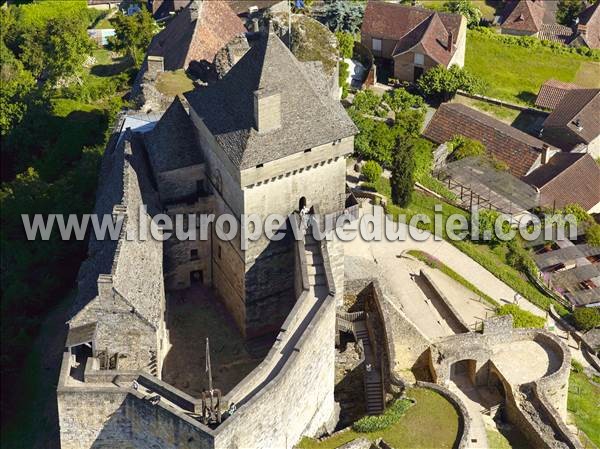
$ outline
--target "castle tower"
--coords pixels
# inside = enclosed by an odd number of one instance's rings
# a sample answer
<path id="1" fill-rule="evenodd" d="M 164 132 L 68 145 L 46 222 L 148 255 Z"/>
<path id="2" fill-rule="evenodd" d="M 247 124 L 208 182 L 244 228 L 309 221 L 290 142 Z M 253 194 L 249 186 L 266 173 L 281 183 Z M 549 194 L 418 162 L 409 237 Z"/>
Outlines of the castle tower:
<path id="1" fill-rule="evenodd" d="M 318 64 L 299 62 L 273 32 L 261 37 L 221 80 L 207 87 L 199 88 L 185 95 L 190 107 L 189 111 L 206 164 L 207 177 L 214 192 L 215 215 L 232 214 L 240 223 L 243 215 L 256 214 L 264 218 L 271 213 L 287 216 L 302 205 L 317 206 L 322 215 L 344 209 L 346 157 L 353 152 L 353 140 L 356 128 L 337 99 L 331 96 L 324 73 L 318 69 Z M 264 237 L 243 249 L 238 238 L 231 241 L 220 240 L 213 231 L 211 281 L 244 335 L 249 338 L 278 330 L 294 303 L 294 261 L 290 236 L 276 243 Z"/>

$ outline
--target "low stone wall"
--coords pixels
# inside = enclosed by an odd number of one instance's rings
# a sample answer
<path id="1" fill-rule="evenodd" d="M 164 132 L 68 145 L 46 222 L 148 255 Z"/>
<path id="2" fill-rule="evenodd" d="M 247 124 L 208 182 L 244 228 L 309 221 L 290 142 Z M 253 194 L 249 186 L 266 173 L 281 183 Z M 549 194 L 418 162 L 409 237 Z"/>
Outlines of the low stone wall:
<path id="1" fill-rule="evenodd" d="M 421 269 L 420 272 L 421 275 L 429 286 L 436 294 L 440 300 L 446 314 L 451 317 L 454 322 L 455 326 L 459 328 L 460 332 L 469 332 L 470 330 L 468 325 L 457 311 L 441 289 L 437 285 L 427 271 L 428 270 Z"/>
<path id="2" fill-rule="evenodd" d="M 433 390 L 440 394 L 450 402 L 456 410 L 459 417 L 459 427 L 457 439 L 458 443 L 455 447 L 458 449 L 466 448 L 469 444 L 470 420 L 469 414 L 466 407 L 458 396 L 442 385 L 427 382 L 417 381 L 416 386 Z"/>
<path id="3" fill-rule="evenodd" d="M 474 360 L 476 364 L 476 384 L 485 384 L 489 380 L 482 377 L 495 373 L 503 384 L 506 402 L 506 410 L 509 421 L 518 427 L 534 447 L 549 448 L 579 448 L 580 444 L 565 425 L 569 374 L 571 357 L 568 348 L 555 336 L 539 329 L 508 329 L 506 319 L 489 320 L 489 325 L 484 327 L 484 334 L 478 334 L 473 332 L 450 337 L 432 347 L 430 363 L 437 383 L 446 383 L 450 378 L 451 365 L 462 360 Z M 494 346 L 500 343 L 523 341 L 527 340 L 536 342 L 555 357 L 559 357 L 558 367 L 537 380 L 523 385 L 511 385 L 492 361 Z M 481 374 L 485 364 L 490 368 Z"/>

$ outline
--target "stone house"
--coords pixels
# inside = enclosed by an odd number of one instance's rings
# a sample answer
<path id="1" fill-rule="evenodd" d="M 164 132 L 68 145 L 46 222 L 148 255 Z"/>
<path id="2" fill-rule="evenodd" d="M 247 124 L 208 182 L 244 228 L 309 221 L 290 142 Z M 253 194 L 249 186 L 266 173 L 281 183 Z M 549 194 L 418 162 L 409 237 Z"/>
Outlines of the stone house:
<path id="1" fill-rule="evenodd" d="M 600 89 L 580 89 L 569 89 L 564 93 L 554 109 L 544 122 L 541 134 L 542 139 L 566 151 L 588 152 L 595 158 L 600 157 L 600 119 L 598 111 L 600 110 Z"/>
<path id="2" fill-rule="evenodd" d="M 466 43 L 466 19 L 460 14 L 439 13 L 428 9 L 372 0 L 367 3 L 361 33 L 361 40 L 372 52 L 374 56 L 392 62 L 393 66 L 393 77 L 403 81 L 415 81 L 426 71 L 438 65 L 446 67 L 453 65 L 464 66 Z"/>
<path id="3" fill-rule="evenodd" d="M 506 34 L 522 36 L 538 36 L 543 27 L 544 9 L 542 0 L 512 0 L 505 8 L 500 27 L 502 33 Z"/>

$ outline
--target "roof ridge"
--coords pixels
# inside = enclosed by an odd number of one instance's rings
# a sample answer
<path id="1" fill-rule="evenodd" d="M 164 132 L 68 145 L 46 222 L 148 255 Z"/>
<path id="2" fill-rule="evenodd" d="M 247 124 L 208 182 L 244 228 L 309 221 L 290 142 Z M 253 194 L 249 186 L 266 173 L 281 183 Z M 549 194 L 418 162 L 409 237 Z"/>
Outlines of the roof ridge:
<path id="1" fill-rule="evenodd" d="M 507 127 L 514 131 L 518 134 L 541 143 L 542 144 L 546 143 L 508 124 L 496 119 L 493 117 L 475 109 L 459 103 L 446 103 L 441 106 L 448 105 L 448 106 L 457 105 L 462 106 L 457 108 L 453 108 L 460 114 L 465 117 L 477 120 L 480 124 L 489 125 L 479 118 L 488 118 L 492 120 L 496 121 L 501 124 L 502 128 L 494 127 L 494 129 L 502 134 L 502 135 L 515 138 L 504 131 L 505 127 Z M 461 107 L 467 108 L 468 109 L 475 112 L 475 116 L 472 116 L 463 111 Z M 541 153 L 541 149 L 536 146 L 534 149 Z M 531 147 L 533 145 L 527 144 Z"/>

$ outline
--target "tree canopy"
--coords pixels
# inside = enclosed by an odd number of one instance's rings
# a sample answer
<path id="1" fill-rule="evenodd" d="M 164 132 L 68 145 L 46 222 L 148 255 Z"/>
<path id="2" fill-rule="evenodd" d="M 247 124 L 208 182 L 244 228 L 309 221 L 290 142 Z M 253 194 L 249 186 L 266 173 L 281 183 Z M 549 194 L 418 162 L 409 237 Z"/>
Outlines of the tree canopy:
<path id="1" fill-rule="evenodd" d="M 566 26 L 573 26 L 575 18 L 585 9 L 585 3 L 581 0 L 560 0 L 557 5 L 556 16 L 557 22 Z"/>
<path id="2" fill-rule="evenodd" d="M 360 1 L 336 0 L 328 0 L 325 5 L 323 13 L 324 22 L 333 32 L 342 31 L 354 34 L 360 31 L 366 2 Z"/>
<path id="3" fill-rule="evenodd" d="M 453 64 L 449 69 L 439 65 L 424 73 L 417 82 L 418 87 L 424 96 L 436 102 L 444 102 L 453 98 L 458 90 L 462 90 L 471 93 L 479 93 L 484 90 L 485 86 L 483 81 L 463 68 Z"/>
<path id="4" fill-rule="evenodd" d="M 396 151 L 393 158 L 392 171 L 390 180 L 391 188 L 391 194 L 393 203 L 402 207 L 406 207 L 411 201 L 414 188 L 414 173 L 415 169 L 414 146 L 413 138 L 404 139 L 402 138 L 398 140 Z"/>
<path id="5" fill-rule="evenodd" d="M 467 26 L 471 28 L 479 25 L 482 17 L 482 14 L 479 8 L 474 5 L 470 0 L 453 0 L 448 2 L 444 3 L 444 9 L 449 12 L 454 13 L 462 14 L 467 20 Z"/>
<path id="6" fill-rule="evenodd" d="M 108 39 L 114 50 L 131 57 L 137 64 L 141 63 L 145 53 L 156 31 L 156 24 L 149 12 L 145 8 L 136 13 L 131 15 L 119 13 L 109 20 L 115 30 L 115 36 Z"/>

